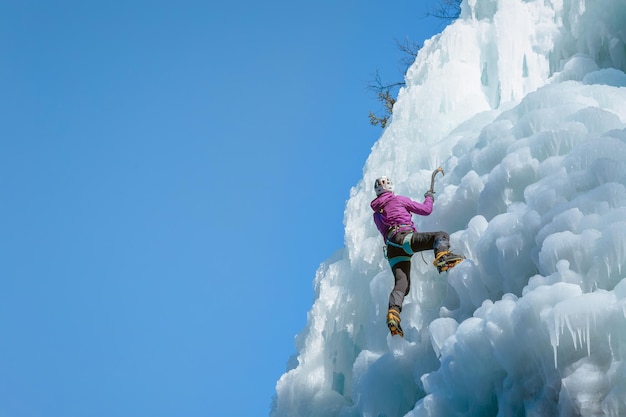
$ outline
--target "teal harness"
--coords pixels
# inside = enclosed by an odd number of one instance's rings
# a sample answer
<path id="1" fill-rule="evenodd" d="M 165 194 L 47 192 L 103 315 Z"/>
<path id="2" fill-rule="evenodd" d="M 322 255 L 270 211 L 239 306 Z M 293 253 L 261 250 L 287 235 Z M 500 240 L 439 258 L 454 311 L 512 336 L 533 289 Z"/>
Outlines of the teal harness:
<path id="1" fill-rule="evenodd" d="M 391 258 L 392 259 L 387 258 L 391 268 L 393 268 L 397 263 L 406 261 L 410 261 L 411 257 L 414 253 L 411 247 L 411 239 L 414 233 L 412 232 L 406 235 L 403 240 L 401 245 L 391 241 L 389 237 L 386 241 L 386 245 L 389 246 L 389 245 L 403 249 L 407 256 L 398 256 Z"/>

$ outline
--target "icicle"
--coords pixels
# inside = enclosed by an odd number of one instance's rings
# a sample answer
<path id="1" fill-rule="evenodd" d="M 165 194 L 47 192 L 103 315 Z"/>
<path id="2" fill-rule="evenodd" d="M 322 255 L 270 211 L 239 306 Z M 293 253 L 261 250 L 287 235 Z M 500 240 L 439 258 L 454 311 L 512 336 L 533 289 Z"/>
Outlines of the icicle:
<path id="1" fill-rule="evenodd" d="M 565 323 L 569 331 L 573 341 L 574 345 L 574 349 L 578 349 L 577 343 L 578 337 L 577 338 L 577 333 L 573 328 L 570 321 L 568 316 L 566 314 L 563 321 L 565 322 Z"/>
<path id="2" fill-rule="evenodd" d="M 553 328 L 550 334 L 551 344 L 553 349 L 554 361 L 554 366 L 556 370 L 558 367 L 558 348 L 560 340 L 560 334 L 562 330 L 562 326 L 560 318 L 558 315 L 555 315 L 553 324 Z"/>
<path id="3" fill-rule="evenodd" d="M 587 335 L 586 333 L 587 341 L 587 357 L 590 357 L 591 355 L 591 328 L 590 330 L 591 325 L 589 322 L 589 315 L 587 315 Z M 593 312 L 590 314 L 594 314 Z"/>

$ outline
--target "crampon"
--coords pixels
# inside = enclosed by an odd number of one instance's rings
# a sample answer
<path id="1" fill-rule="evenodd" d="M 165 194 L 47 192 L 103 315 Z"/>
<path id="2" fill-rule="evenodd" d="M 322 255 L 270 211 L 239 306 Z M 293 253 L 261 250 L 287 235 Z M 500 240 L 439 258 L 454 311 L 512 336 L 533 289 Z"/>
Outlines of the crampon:
<path id="1" fill-rule="evenodd" d="M 392 336 L 399 335 L 403 338 L 403 331 L 400 325 L 400 316 L 398 311 L 390 309 L 387 315 L 387 325 L 389 329 Z"/>
<path id="2" fill-rule="evenodd" d="M 450 269 L 465 259 L 463 256 L 457 255 L 452 253 L 448 251 L 442 251 L 436 255 L 435 259 L 432 264 L 438 269 L 439 273 L 444 272 Z"/>

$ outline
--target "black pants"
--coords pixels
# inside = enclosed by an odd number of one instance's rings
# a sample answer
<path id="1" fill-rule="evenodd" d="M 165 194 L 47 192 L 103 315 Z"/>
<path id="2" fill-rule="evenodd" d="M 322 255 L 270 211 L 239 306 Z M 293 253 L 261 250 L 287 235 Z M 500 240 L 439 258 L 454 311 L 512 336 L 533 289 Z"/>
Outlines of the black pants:
<path id="1" fill-rule="evenodd" d="M 394 276 L 395 284 L 389 298 L 389 308 L 401 311 L 404 298 L 409 293 L 410 287 L 410 280 L 411 258 L 412 254 L 418 252 L 431 249 L 435 251 L 435 255 L 440 252 L 449 250 L 449 235 L 445 232 L 441 231 L 437 232 L 409 232 L 400 232 L 393 236 L 387 244 L 387 256 Z"/>

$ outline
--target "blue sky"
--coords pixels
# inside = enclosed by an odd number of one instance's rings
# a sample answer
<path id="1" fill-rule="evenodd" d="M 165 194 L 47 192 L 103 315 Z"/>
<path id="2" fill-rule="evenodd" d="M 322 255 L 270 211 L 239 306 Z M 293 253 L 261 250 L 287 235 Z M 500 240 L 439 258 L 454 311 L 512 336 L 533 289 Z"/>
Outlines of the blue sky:
<path id="1" fill-rule="evenodd" d="M 267 416 L 275 384 L 294 350 L 294 336 L 303 328 L 313 297 L 312 283 L 318 265 L 343 246 L 343 210 L 351 188 L 360 179 L 364 162 L 382 129 L 369 125 L 367 114 L 380 107 L 365 87 L 377 69 L 389 82 L 403 79 L 395 39 L 422 41 L 443 29 L 441 21 L 423 18 L 433 2 L 394 1 L 280 2 L 134 1 L 124 2 L 34 1 L 4 2 L 0 15 L 0 195 L 0 335 L 0 414 L 15 417 L 66 416 Z"/>

